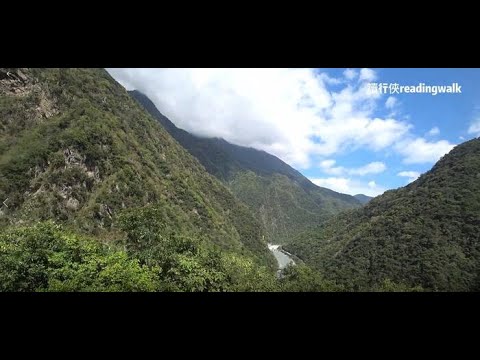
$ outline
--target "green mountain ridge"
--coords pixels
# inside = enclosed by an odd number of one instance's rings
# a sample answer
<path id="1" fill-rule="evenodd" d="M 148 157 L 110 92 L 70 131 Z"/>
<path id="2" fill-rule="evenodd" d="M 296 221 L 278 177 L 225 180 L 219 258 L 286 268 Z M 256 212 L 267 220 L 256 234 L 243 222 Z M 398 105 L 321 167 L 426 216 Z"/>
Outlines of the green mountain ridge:
<path id="1" fill-rule="evenodd" d="M 134 223 L 142 213 L 146 219 L 154 213 L 159 237 L 182 236 L 204 239 L 208 243 L 230 252 L 253 259 L 258 264 L 274 268 L 275 262 L 265 244 L 261 225 L 251 214 L 249 209 L 234 197 L 224 185 L 205 171 L 202 165 L 184 149 L 103 69 L 0 69 L 0 199 L 5 202 L 0 211 L 0 225 L 3 229 L 13 226 L 28 226 L 39 221 L 55 220 L 73 231 L 95 237 L 107 243 L 126 236 L 120 222 L 122 218 Z"/>
<path id="2" fill-rule="evenodd" d="M 298 256 L 308 264 L 318 269 L 329 279 L 334 279 L 351 290 L 369 290 L 387 280 L 412 286 L 419 285 L 426 289 L 440 291 L 480 291 L 480 137 L 458 145 L 434 165 L 432 169 L 410 184 L 402 188 L 388 191 L 372 200 L 362 208 L 342 213 L 316 229 L 299 234 L 293 242 L 286 246 L 287 250 Z"/>
<path id="3" fill-rule="evenodd" d="M 278 158 L 265 152 L 231 144 L 222 139 L 198 137 L 178 128 L 158 111 L 146 96 L 138 92 L 128 92 L 103 69 L 48 69 L 0 68 L 0 291 L 274 291 L 480 291 L 480 137 L 457 146 L 414 182 L 371 199 L 364 195 L 350 196 L 317 186 Z M 267 242 L 278 244 L 295 256 L 296 265 L 286 267 L 277 278 L 277 263 L 267 247 Z"/>
<path id="4" fill-rule="evenodd" d="M 369 201 L 374 198 L 363 194 L 357 194 L 353 196 L 363 204 L 365 204 L 369 202 Z"/>
<path id="5" fill-rule="evenodd" d="M 177 128 L 172 122 L 159 111 L 148 97 L 137 90 L 129 92 L 153 117 L 157 119 L 172 136 L 186 149 L 199 160 L 208 172 L 216 177 L 229 187 L 235 196 L 250 207 L 266 229 L 266 238 L 268 242 L 279 244 L 288 243 L 298 232 L 314 227 L 340 211 L 361 206 L 360 201 L 349 195 L 343 194 L 315 185 L 300 173 L 276 157 L 263 151 L 231 144 L 221 138 L 205 138 L 193 135 L 182 129 Z"/>

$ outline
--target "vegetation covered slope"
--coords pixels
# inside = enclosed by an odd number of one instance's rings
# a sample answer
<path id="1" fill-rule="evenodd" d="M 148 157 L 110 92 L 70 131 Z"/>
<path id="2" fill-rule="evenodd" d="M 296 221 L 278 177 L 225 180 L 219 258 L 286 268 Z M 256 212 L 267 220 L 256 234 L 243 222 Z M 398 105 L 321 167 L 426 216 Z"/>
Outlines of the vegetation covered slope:
<path id="1" fill-rule="evenodd" d="M 225 183 L 237 197 L 250 207 L 263 224 L 266 230 L 266 238 L 268 242 L 280 244 L 288 243 L 291 238 L 300 231 L 316 226 L 330 216 L 344 209 L 359 207 L 361 203 L 352 196 L 338 193 L 315 185 L 297 171 L 276 157 L 263 151 L 231 144 L 220 138 L 203 138 L 195 136 L 177 127 L 157 109 L 153 103 L 143 94 L 135 90 L 129 93 L 152 114 L 176 140 L 201 162 L 207 171 Z"/>
<path id="2" fill-rule="evenodd" d="M 239 201 L 216 179 L 205 171 L 202 165 L 186 151 L 103 69 L 0 69 L 0 201 L 6 200 L 0 211 L 0 226 L 28 224 L 52 219 L 62 222 L 69 228 L 107 240 L 126 236 L 117 222 L 120 214 L 138 209 L 150 208 L 155 211 L 158 236 L 166 237 L 174 235 L 201 238 L 227 251 L 254 258 L 259 264 L 274 266 L 274 260 L 263 241 L 261 224 L 254 218 L 247 207 Z M 139 237 L 135 241 L 142 242 L 144 223 L 137 221 Z"/>
<path id="3" fill-rule="evenodd" d="M 457 146 L 440 160 L 431 170 L 406 187 L 387 192 L 373 199 L 363 208 L 344 213 L 317 229 L 300 235 L 286 249 L 323 272 L 327 278 L 334 279 L 349 289 L 360 290 L 370 289 L 386 279 L 411 286 L 419 285 L 426 289 L 445 291 L 465 291 L 480 290 L 480 139 L 474 139 Z"/>
<path id="4" fill-rule="evenodd" d="M 43 222 L 28 226 L 17 226 L 0 231 L 0 291 L 69 291 L 110 291 L 271 291 L 275 291 L 280 288 L 272 272 L 265 267 L 258 266 L 252 259 L 229 251 L 222 250 L 208 242 L 206 238 L 192 238 L 177 234 L 165 237 L 157 229 L 159 219 L 155 217 L 155 221 L 145 222 L 141 229 L 130 219 L 125 222 L 122 227 L 128 235 L 123 247 L 111 242 L 103 244 L 96 239 L 69 231 L 52 222 Z M 136 220 L 153 220 L 141 212 L 136 215 Z M 137 239 L 141 231 L 144 236 L 140 243 Z M 317 282 L 317 288 L 322 285 Z M 295 285 L 299 281 L 294 279 Z"/>
<path id="5" fill-rule="evenodd" d="M 369 202 L 373 197 L 368 196 L 363 194 L 358 194 L 353 196 L 363 204 L 365 204 Z"/>

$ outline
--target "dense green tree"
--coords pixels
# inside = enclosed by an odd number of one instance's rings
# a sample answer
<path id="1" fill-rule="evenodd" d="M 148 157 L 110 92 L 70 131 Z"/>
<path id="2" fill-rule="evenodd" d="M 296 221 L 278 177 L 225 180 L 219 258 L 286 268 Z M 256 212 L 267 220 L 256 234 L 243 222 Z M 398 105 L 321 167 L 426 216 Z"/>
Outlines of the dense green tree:
<path id="1" fill-rule="evenodd" d="M 204 240 L 180 236 L 165 237 L 157 235 L 147 248 L 129 247 L 128 253 L 115 244 L 106 245 L 92 238 L 75 234 L 52 222 L 45 222 L 26 227 L 14 227 L 0 231 L 0 291 L 180 291 L 184 292 L 201 291 L 276 291 L 277 287 L 275 276 L 268 267 L 259 267 L 251 258 L 224 251 Z"/>
<path id="2" fill-rule="evenodd" d="M 431 170 L 412 183 L 400 189 L 388 191 L 371 201 L 361 209 L 345 212 L 315 229 L 299 234 L 292 244 L 286 245 L 286 249 L 300 257 L 307 264 L 321 271 L 326 278 L 334 280 L 350 290 L 363 291 L 382 288 L 389 290 L 391 280 L 399 289 L 403 286 L 413 289 L 420 285 L 424 290 L 443 291 L 473 291 L 478 289 L 480 268 L 480 139 L 473 139 L 457 146 L 440 160 Z"/>
<path id="3" fill-rule="evenodd" d="M 73 234 L 64 230 L 58 225 L 51 222 L 47 222 L 28 227 L 19 227 L 0 231 L 0 291 L 156 291 L 159 285 L 157 269 L 140 265 L 138 260 L 129 258 L 125 252 L 111 249 L 94 239 Z"/>
<path id="4" fill-rule="evenodd" d="M 280 280 L 280 290 L 287 292 L 336 292 L 341 291 L 344 289 L 332 281 L 325 279 L 321 274 L 321 273 L 303 264 L 295 265 L 290 264 L 282 272 Z"/>
<path id="5" fill-rule="evenodd" d="M 373 287 L 372 291 L 379 292 L 422 292 L 425 290 L 420 286 L 414 286 L 414 287 L 403 284 L 395 283 L 391 280 L 386 278 L 383 282 Z"/>
<path id="6" fill-rule="evenodd" d="M 274 289 L 276 284 L 274 274 L 269 267 L 260 266 L 249 257 L 223 250 L 216 245 L 209 243 L 206 238 L 199 235 L 179 235 L 165 220 L 166 215 L 163 209 L 152 207 L 125 211 L 120 218 L 119 226 L 126 234 L 124 245 L 131 257 L 139 259 L 141 263 L 159 268 L 163 291 L 265 291 Z"/>

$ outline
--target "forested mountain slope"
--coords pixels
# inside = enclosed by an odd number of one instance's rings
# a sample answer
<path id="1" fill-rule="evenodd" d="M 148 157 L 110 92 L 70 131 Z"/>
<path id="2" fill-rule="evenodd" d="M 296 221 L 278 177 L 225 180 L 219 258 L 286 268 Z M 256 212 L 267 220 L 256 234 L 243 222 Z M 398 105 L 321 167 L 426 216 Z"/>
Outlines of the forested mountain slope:
<path id="1" fill-rule="evenodd" d="M 178 128 L 156 108 L 154 104 L 145 95 L 138 91 L 130 91 L 131 95 L 151 113 L 175 139 L 202 163 L 207 171 L 225 183 L 237 197 L 250 207 L 264 226 L 266 230 L 266 238 L 268 242 L 280 244 L 286 243 L 300 231 L 316 226 L 326 219 L 342 210 L 361 206 L 360 202 L 352 196 L 336 192 L 316 185 L 286 163 L 274 156 L 263 151 L 231 144 L 220 138 L 204 138 L 193 135 L 184 130 Z"/>
<path id="2" fill-rule="evenodd" d="M 354 290 L 370 289 L 387 279 L 413 286 L 419 285 L 426 289 L 445 291 L 467 291 L 480 290 L 480 138 L 458 145 L 429 171 L 407 186 L 396 190 L 388 191 L 372 200 L 362 208 L 342 214 L 317 229 L 302 233 L 286 249 L 321 271 L 327 276 Z"/>
<path id="3" fill-rule="evenodd" d="M 365 204 L 369 202 L 373 197 L 367 196 L 363 194 L 358 194 L 353 196 L 363 204 Z"/>
<path id="4" fill-rule="evenodd" d="M 37 221 L 54 220 L 73 230 L 105 240 L 115 239 L 126 236 L 119 221 L 122 216 L 131 222 L 125 226 L 132 229 L 134 221 L 138 223 L 138 242 L 142 243 L 142 233 L 139 216 L 144 215 L 154 220 L 158 237 L 187 236 L 194 238 L 204 238 L 206 242 L 235 253 L 251 257 L 260 264 L 274 265 L 273 258 L 266 248 L 261 225 L 246 206 L 236 199 L 224 185 L 205 171 L 199 162 L 183 148 L 103 69 L 0 69 L 0 202 L 6 200 L 0 211 L 0 223 L 2 227 L 13 225 L 28 225 Z"/>

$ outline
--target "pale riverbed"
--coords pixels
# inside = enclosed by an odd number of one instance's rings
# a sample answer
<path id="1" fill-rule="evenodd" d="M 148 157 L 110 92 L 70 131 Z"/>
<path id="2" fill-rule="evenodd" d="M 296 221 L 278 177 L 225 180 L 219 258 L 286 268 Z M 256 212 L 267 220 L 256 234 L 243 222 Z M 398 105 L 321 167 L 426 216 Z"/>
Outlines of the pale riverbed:
<path id="1" fill-rule="evenodd" d="M 294 260 L 284 251 L 282 250 L 280 245 L 268 244 L 268 247 L 275 257 L 278 263 L 278 269 L 281 270 L 285 268 L 289 263 L 295 264 Z"/>

